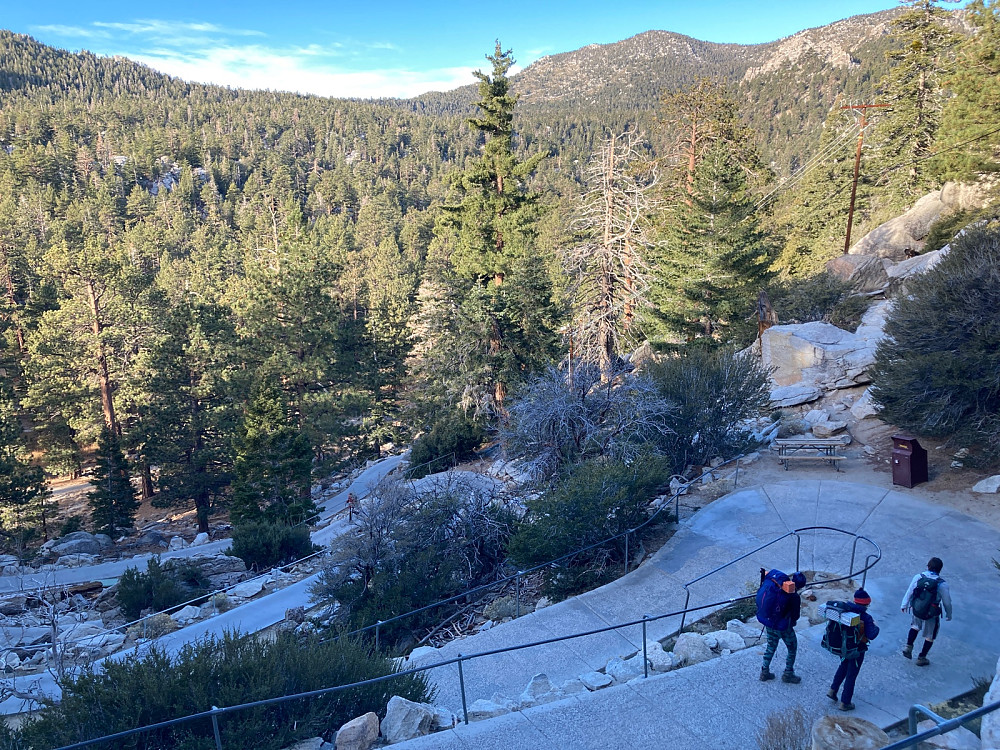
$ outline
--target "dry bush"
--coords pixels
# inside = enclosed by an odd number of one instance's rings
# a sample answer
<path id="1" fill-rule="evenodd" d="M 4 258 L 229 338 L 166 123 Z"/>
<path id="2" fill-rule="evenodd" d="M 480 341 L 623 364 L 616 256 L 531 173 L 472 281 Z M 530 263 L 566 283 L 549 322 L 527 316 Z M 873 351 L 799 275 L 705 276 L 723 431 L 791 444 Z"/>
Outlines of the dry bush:
<path id="1" fill-rule="evenodd" d="M 811 746 L 811 727 L 801 706 L 774 712 L 768 715 L 765 721 L 765 725 L 757 735 L 757 745 L 760 750 L 808 750 Z"/>

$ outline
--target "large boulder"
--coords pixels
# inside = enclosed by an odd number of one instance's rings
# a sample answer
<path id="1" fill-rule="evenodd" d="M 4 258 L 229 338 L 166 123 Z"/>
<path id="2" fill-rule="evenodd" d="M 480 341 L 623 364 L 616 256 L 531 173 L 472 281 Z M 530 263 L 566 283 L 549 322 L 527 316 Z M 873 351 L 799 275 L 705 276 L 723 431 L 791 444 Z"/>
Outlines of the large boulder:
<path id="1" fill-rule="evenodd" d="M 863 292 L 870 292 L 885 289 L 889 284 L 889 277 L 886 270 L 886 265 L 881 258 L 870 255 L 858 255 L 844 254 L 836 257 L 826 263 L 827 270 L 833 275 L 843 280 L 852 282 L 857 290 Z"/>
<path id="2" fill-rule="evenodd" d="M 711 639 L 715 641 L 715 645 L 711 647 L 715 650 L 728 650 L 734 652 L 746 648 L 746 643 L 741 635 L 728 629 L 726 630 L 716 631 L 709 633 L 704 636 L 707 645 L 711 645 Z"/>
<path id="3" fill-rule="evenodd" d="M 682 665 L 688 666 L 712 659 L 714 655 L 702 636 L 692 632 L 686 632 L 679 635 L 672 650 Z"/>
<path id="4" fill-rule="evenodd" d="M 813 750 L 875 750 L 889 745 L 888 735 L 877 726 L 866 720 L 855 717 L 838 715 L 821 717 L 814 723 L 811 733 Z"/>
<path id="5" fill-rule="evenodd" d="M 58 540 L 51 548 L 52 553 L 60 556 L 77 554 L 98 555 L 101 553 L 102 546 L 100 542 L 94 535 L 84 531 L 78 531 L 67 535 Z"/>
<path id="6" fill-rule="evenodd" d="M 345 723 L 337 732 L 335 746 L 337 750 L 371 750 L 378 740 L 380 725 L 377 715 L 373 711 Z"/>
<path id="7" fill-rule="evenodd" d="M 436 713 L 434 707 L 426 704 L 417 703 L 398 696 L 393 696 L 388 703 L 386 715 L 381 724 L 381 731 L 387 742 L 391 744 L 404 741 L 429 734 L 435 719 Z"/>
<path id="8" fill-rule="evenodd" d="M 764 332 L 762 338 L 762 363 L 765 369 L 772 369 L 772 381 L 779 387 L 799 384 L 810 385 L 825 390 L 844 388 L 869 382 L 867 371 L 874 359 L 876 341 L 859 336 L 827 323 L 817 321 L 803 324 L 774 326 Z"/>
<path id="9" fill-rule="evenodd" d="M 1000 711 L 994 711 L 982 717 L 980 736 L 983 750 L 1000 750 Z M 1000 660 L 998 660 L 996 674 L 989 690 L 984 697 L 983 706 L 1000 701 Z"/>
<path id="10" fill-rule="evenodd" d="M 895 284 L 899 283 L 912 276 L 926 272 L 937 265 L 949 252 L 950 247 L 947 246 L 938 250 L 906 259 L 897 263 L 888 263 L 886 273 L 890 281 Z"/>
<path id="11" fill-rule="evenodd" d="M 930 228 L 943 214 L 953 211 L 983 206 L 983 191 L 975 186 L 947 183 L 942 189 L 928 194 L 919 199 L 911 209 L 874 229 L 848 250 L 851 255 L 862 255 L 877 256 L 898 261 L 917 254 L 921 251 Z"/>

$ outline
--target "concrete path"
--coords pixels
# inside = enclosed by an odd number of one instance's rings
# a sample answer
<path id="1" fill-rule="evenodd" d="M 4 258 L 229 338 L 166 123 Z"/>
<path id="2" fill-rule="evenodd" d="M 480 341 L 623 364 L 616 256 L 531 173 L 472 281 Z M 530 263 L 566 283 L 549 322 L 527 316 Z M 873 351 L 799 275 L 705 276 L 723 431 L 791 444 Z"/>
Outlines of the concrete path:
<path id="1" fill-rule="evenodd" d="M 734 492 L 699 511 L 640 569 L 602 588 L 453 643 L 440 650 L 442 659 L 548 638 L 683 608 L 684 583 L 794 528 L 821 525 L 864 534 L 882 548 L 882 558 L 864 583 L 874 599 L 870 610 L 883 631 L 871 648 L 858 682 L 855 714 L 885 727 L 903 719 L 912 703 L 933 703 L 970 690 L 973 678 L 993 675 L 999 652 L 1000 578 L 990 559 L 1000 556 L 998 530 L 960 513 L 921 501 L 905 490 L 827 479 L 778 482 Z M 800 634 L 798 670 L 805 678 L 800 686 L 758 682 L 762 646 L 666 674 L 508 715 L 398 745 L 401 749 L 434 748 L 753 748 L 766 714 L 800 705 L 810 719 L 830 710 L 832 703 L 824 696 L 838 661 L 818 646 L 824 626 L 816 626 Z M 546 672 L 554 684 L 604 666 L 610 657 L 634 653 L 642 644 L 639 627 L 475 660 L 464 665 L 468 703 L 500 693 L 515 700 L 535 673 Z M 898 607 L 909 580 L 933 554 L 942 557 L 953 593 L 955 620 L 944 623 L 928 668 L 919 668 L 898 654 L 910 621 Z M 796 539 L 789 538 L 692 587 L 691 605 L 742 595 L 756 585 L 759 567 L 796 568 Z M 847 574 L 853 538 L 828 532 L 809 532 L 801 536 L 799 569 Z M 460 713 L 462 704 L 455 665 L 429 671 L 439 692 L 436 702 Z M 678 626 L 675 617 L 650 627 L 651 637 L 660 638 Z M 857 547 L 858 561 L 874 549 L 862 541 Z"/>

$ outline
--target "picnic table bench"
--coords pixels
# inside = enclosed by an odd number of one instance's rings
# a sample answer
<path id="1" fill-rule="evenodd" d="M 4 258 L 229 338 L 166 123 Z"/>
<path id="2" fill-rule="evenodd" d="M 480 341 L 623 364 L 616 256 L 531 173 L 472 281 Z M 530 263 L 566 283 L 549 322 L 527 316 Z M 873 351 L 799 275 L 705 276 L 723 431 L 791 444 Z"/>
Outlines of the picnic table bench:
<path id="1" fill-rule="evenodd" d="M 778 449 L 778 462 L 788 470 L 790 461 L 809 459 L 820 460 L 828 462 L 839 472 L 839 462 L 847 458 L 836 453 L 837 449 L 845 445 L 840 438 L 789 438 L 787 439 L 776 439 L 774 443 Z"/>

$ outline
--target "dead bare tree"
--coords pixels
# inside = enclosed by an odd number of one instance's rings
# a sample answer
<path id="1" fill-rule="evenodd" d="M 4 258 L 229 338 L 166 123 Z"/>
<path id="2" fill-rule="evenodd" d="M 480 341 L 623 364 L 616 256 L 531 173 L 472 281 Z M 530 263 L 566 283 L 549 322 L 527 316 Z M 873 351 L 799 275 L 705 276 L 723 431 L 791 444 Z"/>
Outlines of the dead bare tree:
<path id="1" fill-rule="evenodd" d="M 574 279 L 574 312 L 570 356 L 598 363 L 603 378 L 609 378 L 622 342 L 631 336 L 636 309 L 647 304 L 645 295 L 649 287 L 649 268 L 645 259 L 645 250 L 652 244 L 647 231 L 647 220 L 654 207 L 652 192 L 658 179 L 653 163 L 643 157 L 641 140 L 636 133 L 612 135 L 592 157 L 588 172 L 588 185 L 571 226 L 582 241 L 563 254 L 563 264 Z"/>

